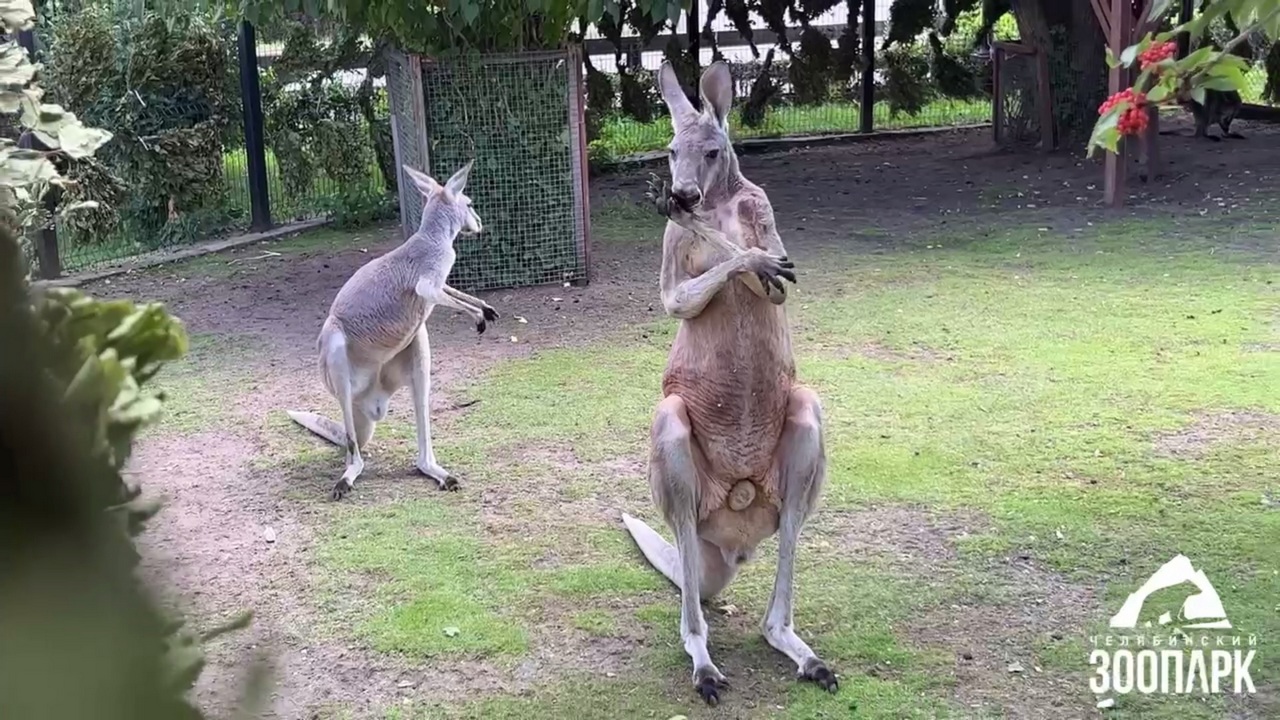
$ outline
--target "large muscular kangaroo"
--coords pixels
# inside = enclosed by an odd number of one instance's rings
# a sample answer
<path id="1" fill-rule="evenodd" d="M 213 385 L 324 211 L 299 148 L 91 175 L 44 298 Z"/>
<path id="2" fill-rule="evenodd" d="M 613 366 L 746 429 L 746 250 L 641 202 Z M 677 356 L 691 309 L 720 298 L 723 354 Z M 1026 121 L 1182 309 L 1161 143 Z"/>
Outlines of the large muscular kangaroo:
<path id="1" fill-rule="evenodd" d="M 818 503 L 826 473 L 821 406 L 815 392 L 797 384 L 781 279 L 795 281 L 765 192 L 742 176 L 728 134 L 728 115 L 734 94 L 728 66 L 716 61 L 699 81 L 704 110 L 697 111 L 682 91 L 671 65 L 664 63 L 659 74 L 660 88 L 675 130 L 669 157 L 672 183 L 650 195 L 669 219 L 664 235 L 660 285 L 664 310 L 681 321 L 663 378 L 663 395 L 651 427 L 649 478 L 653 498 L 675 536 L 674 548 L 639 519 L 623 513 L 623 521 L 647 559 L 681 590 L 681 637 L 694 666 L 692 684 L 707 703 L 716 704 L 727 682 L 710 657 L 701 602 L 723 590 L 764 539 L 779 533 L 779 555 L 774 589 L 761 627 L 767 642 L 797 663 L 799 676 L 834 692 L 838 686 L 836 675 L 793 630 L 793 567 L 801 528 Z"/>

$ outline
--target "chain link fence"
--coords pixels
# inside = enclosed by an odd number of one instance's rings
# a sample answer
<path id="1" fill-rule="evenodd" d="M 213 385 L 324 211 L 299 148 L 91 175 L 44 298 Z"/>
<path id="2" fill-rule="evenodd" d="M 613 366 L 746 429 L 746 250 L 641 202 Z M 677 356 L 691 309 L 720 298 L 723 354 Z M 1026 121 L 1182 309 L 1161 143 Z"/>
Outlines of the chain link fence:
<path id="1" fill-rule="evenodd" d="M 575 50 L 485 56 L 479 60 L 440 61 L 402 55 L 390 71 L 399 159 L 404 164 L 416 164 L 441 183 L 467 162 L 474 160 L 466 191 L 485 228 L 478 236 L 459 236 L 454 243 L 457 258 L 449 283 L 474 291 L 558 283 L 573 283 L 587 280 L 587 209 L 584 129 L 582 125 L 581 55 Z M 421 198 L 410 184 L 404 183 L 402 216 L 406 232 L 416 231 L 422 214 Z"/>

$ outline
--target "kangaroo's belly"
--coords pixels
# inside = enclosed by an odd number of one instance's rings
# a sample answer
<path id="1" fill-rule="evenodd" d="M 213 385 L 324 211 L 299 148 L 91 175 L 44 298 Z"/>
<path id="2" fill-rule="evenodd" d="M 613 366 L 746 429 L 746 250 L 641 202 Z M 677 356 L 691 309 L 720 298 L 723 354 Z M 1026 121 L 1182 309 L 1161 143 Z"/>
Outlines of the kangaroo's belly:
<path id="1" fill-rule="evenodd" d="M 696 318 L 681 323 L 663 378 L 663 395 L 679 395 L 685 403 L 700 476 L 700 535 L 722 547 L 729 545 L 751 547 L 776 530 L 779 504 L 775 453 L 785 422 L 795 371 L 783 310 L 762 300 L 744 302 L 744 298 L 726 297 L 724 302 L 713 302 Z M 750 502 L 734 501 L 733 495 L 745 480 L 754 492 Z M 726 290 L 730 293 L 751 293 L 744 285 Z"/>
<path id="2" fill-rule="evenodd" d="M 744 479 L 763 481 L 771 467 L 774 453 L 785 419 L 791 379 L 784 371 L 728 373 L 728 378 L 719 373 L 705 373 L 678 369 L 669 371 L 664 381 L 664 395 L 678 394 L 684 401 L 690 421 L 693 439 L 705 461 L 707 474 L 729 484 Z"/>

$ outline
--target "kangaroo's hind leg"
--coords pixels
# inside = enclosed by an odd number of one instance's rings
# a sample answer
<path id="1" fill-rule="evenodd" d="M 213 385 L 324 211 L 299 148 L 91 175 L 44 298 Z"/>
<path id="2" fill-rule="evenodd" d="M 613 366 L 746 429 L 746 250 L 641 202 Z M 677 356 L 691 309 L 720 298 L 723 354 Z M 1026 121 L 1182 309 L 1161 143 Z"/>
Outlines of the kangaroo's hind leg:
<path id="1" fill-rule="evenodd" d="M 787 419 L 777 448 L 775 463 L 782 503 L 779 528 L 778 563 L 774 587 L 761 628 L 767 642 L 797 663 L 799 678 L 813 681 L 825 689 L 834 692 L 838 687 L 837 677 L 803 640 L 795 633 L 793 628 L 794 566 L 801 528 L 817 506 L 826 478 L 826 463 L 820 402 L 816 394 L 807 388 L 797 387 L 792 391 L 787 411 Z"/>
<path id="2" fill-rule="evenodd" d="M 346 454 L 346 467 L 342 476 L 334 486 L 331 495 L 335 501 L 344 497 L 353 489 L 356 480 L 365 468 L 361 450 L 371 438 L 375 422 L 365 414 L 363 408 L 357 408 L 352 400 L 356 390 L 357 374 L 353 369 L 348 355 L 345 335 L 339 329 L 324 332 L 320 340 L 320 351 L 323 356 L 323 371 L 325 375 L 325 383 L 331 390 L 341 407 Z"/>
<path id="3" fill-rule="evenodd" d="M 430 423 L 430 350 L 428 334 L 425 325 L 420 325 L 413 341 L 392 360 L 384 370 L 382 385 L 385 392 L 392 392 L 407 384 L 411 390 L 415 419 L 418 455 L 416 465 L 419 471 L 436 482 L 440 490 L 459 490 L 458 478 L 438 463 L 433 448 Z"/>
<path id="4" fill-rule="evenodd" d="M 702 611 L 701 600 L 719 592 L 733 576 L 734 571 L 726 565 L 720 552 L 698 537 L 697 526 L 700 490 L 690 423 L 685 404 L 679 395 L 670 395 L 659 404 L 651 430 L 650 465 L 650 484 L 654 499 L 675 536 L 674 549 L 639 519 L 624 515 L 624 522 L 649 561 L 680 588 L 681 596 L 680 632 L 685 649 L 694 663 L 692 682 L 707 704 L 718 704 L 720 691 L 728 687 L 724 676 L 712 661 L 707 647 L 708 627 Z"/>

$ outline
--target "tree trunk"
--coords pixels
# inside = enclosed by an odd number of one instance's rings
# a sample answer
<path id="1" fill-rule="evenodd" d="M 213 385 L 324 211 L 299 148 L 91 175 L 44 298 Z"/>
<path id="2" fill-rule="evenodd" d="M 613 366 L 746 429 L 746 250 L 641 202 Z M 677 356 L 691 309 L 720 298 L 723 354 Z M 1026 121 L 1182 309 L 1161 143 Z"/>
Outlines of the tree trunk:
<path id="1" fill-rule="evenodd" d="M 1097 109 L 1106 95 L 1105 37 L 1092 9 L 1090 0 L 1010 0 L 1022 42 L 1048 55 L 1051 81 L 1051 97 L 1056 145 L 1060 148 L 1075 146 L 1087 139 L 1097 117 Z"/>

